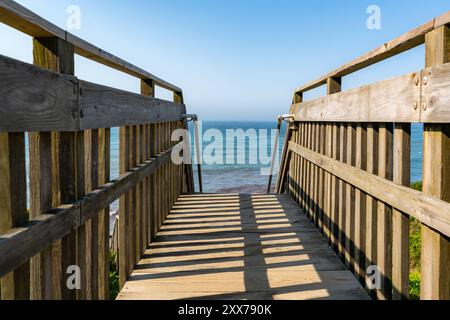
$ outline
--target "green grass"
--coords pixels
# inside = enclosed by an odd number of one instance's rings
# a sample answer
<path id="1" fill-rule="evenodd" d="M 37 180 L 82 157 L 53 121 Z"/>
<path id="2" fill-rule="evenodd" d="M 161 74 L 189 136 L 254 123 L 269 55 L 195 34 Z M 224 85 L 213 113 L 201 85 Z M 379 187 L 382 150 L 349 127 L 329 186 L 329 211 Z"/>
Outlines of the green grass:
<path id="1" fill-rule="evenodd" d="M 109 273 L 110 293 L 110 298 L 111 300 L 115 300 L 119 292 L 119 275 L 116 261 L 116 254 L 114 253 L 110 253 L 109 262 Z"/>
<path id="2" fill-rule="evenodd" d="M 421 265 L 421 223 L 416 219 L 410 217 L 410 230 L 409 241 L 410 263 L 409 288 L 410 299 L 416 300 L 420 299 L 420 295 Z M 422 182 L 420 181 L 412 184 L 411 187 L 416 190 L 422 191 Z"/>

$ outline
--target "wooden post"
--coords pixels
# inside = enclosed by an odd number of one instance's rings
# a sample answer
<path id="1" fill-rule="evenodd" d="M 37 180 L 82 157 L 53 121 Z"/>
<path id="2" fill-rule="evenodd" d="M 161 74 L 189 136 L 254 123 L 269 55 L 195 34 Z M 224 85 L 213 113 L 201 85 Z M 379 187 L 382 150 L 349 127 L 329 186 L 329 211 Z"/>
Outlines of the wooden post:
<path id="1" fill-rule="evenodd" d="M 52 206 L 56 206 L 63 203 L 68 203 L 77 199 L 77 180 L 76 182 L 77 163 L 82 163 L 84 159 L 76 160 L 76 134 L 72 133 L 52 133 L 52 167 L 51 171 L 52 181 Z M 57 38 L 35 38 L 33 41 L 33 56 L 35 65 L 57 72 L 70 75 L 74 75 L 74 49 L 72 45 L 61 39 Z M 67 236 L 56 242 L 52 249 L 53 261 L 52 265 L 53 283 L 52 297 L 55 299 L 71 299 L 75 298 L 75 291 L 68 289 L 65 280 L 67 267 L 70 265 L 76 265 L 76 232 L 74 231 Z M 38 190 L 32 192 L 43 197 L 48 197 L 48 192 L 43 185 L 33 184 L 32 188 L 41 188 Z M 30 144 L 39 141 L 48 140 L 48 134 L 42 133 L 37 140 L 35 136 L 30 140 Z M 31 159 L 32 154 L 36 155 L 41 153 L 39 145 L 35 145 L 29 148 L 36 148 L 40 150 L 30 153 L 30 161 L 39 161 L 39 159 Z M 30 179 L 37 179 L 44 174 L 48 176 L 49 172 L 39 172 L 35 170 L 32 175 L 39 175 Z M 34 274 L 33 281 L 36 284 L 41 281 Z M 48 164 L 48 154 L 46 159 L 40 159 Z M 49 141 L 45 141 L 45 145 L 48 145 Z M 84 182 L 78 181 L 79 185 Z"/>
<path id="2" fill-rule="evenodd" d="M 392 221 L 393 225 L 392 253 L 393 257 L 392 275 L 393 289 L 393 300 L 408 299 L 409 295 L 409 216 L 393 208 L 393 217 Z M 410 186 L 410 179 L 411 125 L 404 123 L 396 123 L 394 130 L 394 170 L 393 181 L 399 185 Z"/>
<path id="3" fill-rule="evenodd" d="M 450 124 L 425 124 L 424 129 L 423 186 L 424 193 L 440 198 L 446 201 L 450 201 Z M 449 239 L 429 227 L 422 225 L 421 284 L 421 299 L 450 299 L 450 244 Z M 426 67 L 431 67 L 450 62 L 450 26 L 442 26 L 426 34 Z"/>
<path id="4" fill-rule="evenodd" d="M 14 227 L 22 226 L 27 219 L 26 189 L 25 160 L 25 145 L 23 133 L 0 133 L 0 178 L 0 218 L 0 235 Z M 30 263 L 28 262 L 17 268 L 12 272 L 0 279 L 0 297 L 4 300 L 28 300 L 30 297 L 30 279 L 29 274 Z"/>

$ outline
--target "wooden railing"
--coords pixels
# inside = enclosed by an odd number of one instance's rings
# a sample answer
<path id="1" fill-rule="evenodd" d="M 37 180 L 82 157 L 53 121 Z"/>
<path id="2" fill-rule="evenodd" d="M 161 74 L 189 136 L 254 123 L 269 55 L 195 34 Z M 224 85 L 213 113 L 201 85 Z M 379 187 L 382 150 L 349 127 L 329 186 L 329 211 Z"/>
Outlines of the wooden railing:
<path id="1" fill-rule="evenodd" d="M 0 55 L 0 269 L 1 299 L 109 299 L 109 206 L 120 197 L 119 224 L 119 264 L 120 282 L 122 286 L 159 228 L 169 210 L 181 192 L 194 192 L 191 165 L 176 165 L 171 161 L 171 151 L 179 142 L 171 142 L 171 131 L 187 127 L 182 115 L 186 113 L 182 90 L 64 31 L 10 0 L 0 0 L 0 21 L 33 37 L 34 66 Z M 74 54 L 78 54 L 141 79 L 141 95 L 135 94 L 83 81 L 74 76 Z M 112 127 L 120 127 L 120 176 L 112 181 L 110 175 L 110 143 Z M 173 91 L 174 102 L 154 98 L 155 85 Z M 30 209 L 27 206 L 26 135 L 28 133 Z M 79 289 L 69 284 L 77 286 L 76 267 L 80 268 Z"/>
<path id="2" fill-rule="evenodd" d="M 290 192 L 345 263 L 364 284 L 367 278 L 367 267 L 377 266 L 381 276 L 381 289 L 370 291 L 374 297 L 381 299 L 408 299 L 409 253 L 409 232 L 410 216 L 422 222 L 421 275 L 421 299 L 450 299 L 450 54 L 450 16 L 449 12 L 361 57 L 329 74 L 296 90 L 290 114 L 295 115 L 296 126 L 288 130 L 276 192 Z M 426 68 L 420 71 L 340 93 L 342 77 L 424 43 L 426 48 Z M 423 123 L 423 193 L 410 188 L 411 123 Z M 328 96 L 310 101 L 303 101 L 303 93 L 322 85 L 327 85 Z"/>

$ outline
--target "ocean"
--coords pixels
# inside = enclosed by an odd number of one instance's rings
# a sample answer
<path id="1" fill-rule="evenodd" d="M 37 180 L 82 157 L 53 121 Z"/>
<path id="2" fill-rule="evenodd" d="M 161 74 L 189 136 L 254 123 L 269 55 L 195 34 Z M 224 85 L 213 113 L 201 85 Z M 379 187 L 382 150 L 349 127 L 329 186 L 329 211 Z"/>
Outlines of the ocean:
<path id="1" fill-rule="evenodd" d="M 272 144 L 270 139 L 272 129 L 276 129 L 276 121 L 270 122 L 210 121 L 202 121 L 201 127 L 203 135 L 203 154 L 211 157 L 205 156 L 202 167 L 203 191 L 209 193 L 263 193 L 267 191 L 268 176 L 260 171 L 263 170 L 268 171 Z M 422 181 L 422 167 L 423 125 L 413 123 L 411 134 L 411 182 Z M 119 177 L 119 128 L 111 128 L 111 179 Z M 247 138 L 245 144 L 239 145 L 235 144 L 234 148 L 230 148 L 225 152 L 227 145 L 227 129 L 235 132 L 239 129 L 253 136 L 253 143 Z M 284 124 L 279 136 L 278 155 L 281 155 L 285 132 Z M 194 155 L 194 144 L 192 123 L 190 124 L 191 140 L 191 147 Z M 194 176 L 197 192 L 198 189 L 197 166 L 194 164 Z M 119 205 L 117 200 L 111 206 L 111 211 L 116 211 Z M 229 155 L 231 149 L 234 154 L 233 160 Z M 29 166 L 28 155 L 27 151 L 27 171 Z M 268 135 L 269 139 L 264 139 L 264 135 Z M 277 177 L 274 176 L 273 183 L 274 185 Z M 246 161 L 237 161 L 242 158 Z"/>

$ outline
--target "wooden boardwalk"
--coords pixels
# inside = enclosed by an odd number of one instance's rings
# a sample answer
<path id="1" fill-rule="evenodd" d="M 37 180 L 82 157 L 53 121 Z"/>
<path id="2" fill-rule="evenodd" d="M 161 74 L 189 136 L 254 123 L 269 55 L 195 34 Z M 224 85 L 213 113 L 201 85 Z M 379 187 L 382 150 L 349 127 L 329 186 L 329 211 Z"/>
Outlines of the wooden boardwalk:
<path id="1" fill-rule="evenodd" d="M 155 240 L 150 246 L 119 294 L 118 299 L 154 299 L 159 300 L 184 299 L 370 299 L 365 291 L 350 271 L 347 270 L 314 226 L 289 195 L 209 194 L 182 195 L 173 208 Z"/>

